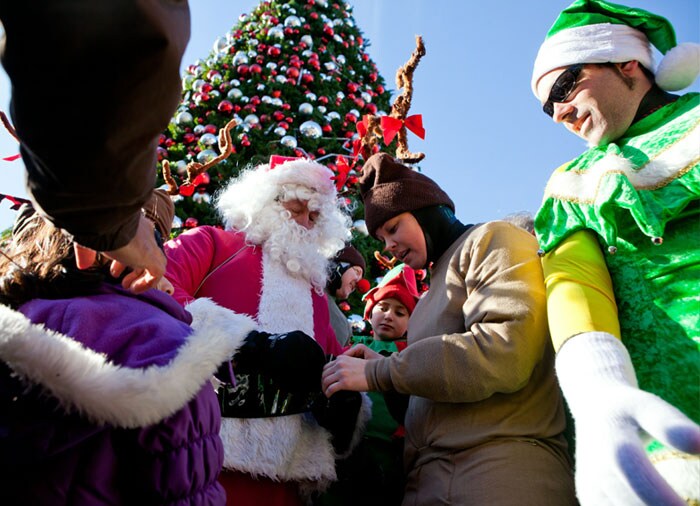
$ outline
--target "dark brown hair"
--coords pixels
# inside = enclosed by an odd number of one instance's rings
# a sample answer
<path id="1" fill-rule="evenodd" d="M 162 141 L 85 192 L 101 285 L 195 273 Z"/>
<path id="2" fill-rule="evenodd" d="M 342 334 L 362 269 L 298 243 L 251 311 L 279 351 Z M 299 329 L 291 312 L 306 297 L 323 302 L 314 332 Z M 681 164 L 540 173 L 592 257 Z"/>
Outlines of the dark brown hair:
<path id="1" fill-rule="evenodd" d="M 92 292 L 105 280 L 107 267 L 94 267 L 80 271 L 76 266 L 71 239 L 36 213 L 26 217 L 20 227 L 16 226 L 11 239 L 3 248 L 0 257 L 0 303 L 16 308 L 29 300 L 37 298 L 55 299 L 72 297 Z"/>

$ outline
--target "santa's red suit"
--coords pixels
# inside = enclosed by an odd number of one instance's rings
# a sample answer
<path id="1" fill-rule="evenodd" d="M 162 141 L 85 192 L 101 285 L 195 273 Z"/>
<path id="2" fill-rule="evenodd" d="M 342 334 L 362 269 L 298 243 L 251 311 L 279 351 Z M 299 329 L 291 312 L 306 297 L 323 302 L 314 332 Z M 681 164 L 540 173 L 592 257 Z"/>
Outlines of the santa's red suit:
<path id="1" fill-rule="evenodd" d="M 315 292 L 308 281 L 294 277 L 278 262 L 268 259 L 262 248 L 246 243 L 244 233 L 204 226 L 189 231 L 168 242 L 165 247 L 168 259 L 167 277 L 175 288 L 174 296 L 182 305 L 198 297 L 208 297 L 220 305 L 239 313 L 245 313 L 255 318 L 261 331 L 279 333 L 300 330 L 314 338 L 326 354 L 339 355 L 341 351 L 330 324 L 326 296 Z M 263 491 L 266 504 L 300 504 L 310 491 L 323 489 L 335 478 L 335 454 L 330 441 L 330 432 L 318 425 L 310 413 L 269 418 L 222 418 L 221 436 L 225 449 L 224 470 L 222 480 L 231 501 L 237 504 L 257 504 Z"/>

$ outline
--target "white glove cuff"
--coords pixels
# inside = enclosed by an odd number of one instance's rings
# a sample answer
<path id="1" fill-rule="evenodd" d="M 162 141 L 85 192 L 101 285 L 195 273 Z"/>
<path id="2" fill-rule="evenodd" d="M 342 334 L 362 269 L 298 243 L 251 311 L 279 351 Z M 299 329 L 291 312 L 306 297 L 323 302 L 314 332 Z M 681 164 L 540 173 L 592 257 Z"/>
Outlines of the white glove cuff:
<path id="1" fill-rule="evenodd" d="M 557 354 L 555 365 L 557 374 L 561 388 L 570 404 L 572 410 L 576 410 L 571 401 L 583 400 L 600 394 L 600 388 L 610 388 L 616 386 L 630 386 L 634 388 L 638 387 L 635 372 L 628 351 L 619 339 L 609 333 L 601 332 L 587 332 L 574 336 L 566 341 Z"/>

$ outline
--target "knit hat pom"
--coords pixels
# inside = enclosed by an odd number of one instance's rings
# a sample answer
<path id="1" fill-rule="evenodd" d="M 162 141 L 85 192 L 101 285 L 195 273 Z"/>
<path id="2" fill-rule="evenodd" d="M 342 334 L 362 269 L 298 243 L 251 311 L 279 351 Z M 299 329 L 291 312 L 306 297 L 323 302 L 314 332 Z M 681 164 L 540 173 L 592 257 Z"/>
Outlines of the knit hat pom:
<path id="1" fill-rule="evenodd" d="M 665 55 L 658 67 L 655 78 L 657 85 L 667 91 L 674 91 L 681 90 L 691 85 L 700 73 L 700 44 L 694 43 L 681 43 L 669 50 Z"/>

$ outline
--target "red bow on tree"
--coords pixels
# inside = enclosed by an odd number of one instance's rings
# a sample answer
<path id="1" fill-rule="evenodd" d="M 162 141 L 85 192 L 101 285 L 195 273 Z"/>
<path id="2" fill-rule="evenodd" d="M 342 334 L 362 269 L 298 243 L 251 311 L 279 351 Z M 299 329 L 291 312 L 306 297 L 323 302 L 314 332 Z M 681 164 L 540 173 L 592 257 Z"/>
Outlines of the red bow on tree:
<path id="1" fill-rule="evenodd" d="M 348 163 L 346 158 L 342 156 L 338 156 L 335 163 L 336 173 L 331 179 L 335 181 L 336 190 L 340 193 L 342 189 L 346 184 L 348 179 L 348 175 L 352 167 Z"/>
<path id="2" fill-rule="evenodd" d="M 384 143 L 388 146 L 402 127 L 404 126 L 409 130 L 415 134 L 421 139 L 425 139 L 425 130 L 422 123 L 422 115 L 418 114 L 407 117 L 405 120 L 388 116 L 382 116 L 380 119 L 380 123 L 384 139 Z"/>

